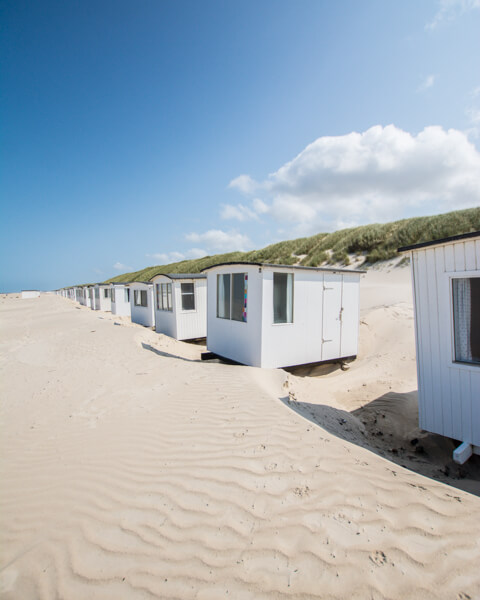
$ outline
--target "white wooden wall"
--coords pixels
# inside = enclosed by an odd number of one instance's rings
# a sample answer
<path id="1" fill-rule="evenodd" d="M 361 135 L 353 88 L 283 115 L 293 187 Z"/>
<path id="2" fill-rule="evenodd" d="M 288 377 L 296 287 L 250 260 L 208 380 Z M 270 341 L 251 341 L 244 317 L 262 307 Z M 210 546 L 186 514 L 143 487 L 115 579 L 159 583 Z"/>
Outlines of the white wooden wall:
<path id="1" fill-rule="evenodd" d="M 206 337 L 207 283 L 207 279 L 194 278 L 196 279 L 174 280 L 173 284 L 173 300 L 177 326 L 177 339 L 182 340 L 192 339 Z M 182 311 L 181 288 L 181 282 L 186 283 L 193 283 L 195 291 L 195 310 L 191 311 Z"/>
<path id="2" fill-rule="evenodd" d="M 261 366 L 262 298 L 262 277 L 258 266 L 240 265 L 229 265 L 207 270 L 207 349 L 221 356 L 249 366 Z M 216 314 L 217 302 L 217 275 L 222 273 L 248 273 L 247 310 L 247 322 L 243 322 L 227 319 L 218 318 Z"/>
<path id="3" fill-rule="evenodd" d="M 360 273 L 332 273 L 321 271 L 264 267 L 240 265 L 216 267 L 208 272 L 207 348 L 213 352 L 244 364 L 259 367 L 276 368 L 357 355 L 359 318 L 359 289 Z M 247 323 L 216 318 L 217 274 L 243 272 L 248 272 Z M 273 324 L 273 275 L 274 271 L 294 273 L 293 323 Z"/>
<path id="4" fill-rule="evenodd" d="M 111 287 L 112 293 L 111 309 L 111 313 L 119 316 L 131 316 L 130 302 L 125 302 L 125 285 L 113 285 L 112 283 Z"/>
<path id="5" fill-rule="evenodd" d="M 359 306 L 359 288 L 360 274 L 296 269 L 278 269 L 264 266 L 263 271 L 262 355 L 261 366 L 273 368 L 297 365 L 332 360 L 356 355 L 358 350 Z M 273 272 L 290 272 L 294 274 L 293 323 L 273 324 Z"/>
<path id="6" fill-rule="evenodd" d="M 159 276 L 154 279 L 153 284 L 154 311 L 155 321 L 155 329 L 157 333 L 161 333 L 173 338 L 177 339 L 177 323 L 173 303 L 173 282 L 169 277 L 163 276 Z M 157 309 L 157 285 L 172 283 L 172 311 L 164 310 Z"/>
<path id="7" fill-rule="evenodd" d="M 414 250 L 412 254 L 417 361 L 419 414 L 419 426 L 428 431 L 480 446 L 480 366 L 454 363 L 452 286 L 452 278 L 480 276 L 480 239 L 473 239 Z"/>
<path id="8" fill-rule="evenodd" d="M 100 294 L 99 303 L 100 310 L 108 312 L 112 311 L 111 310 L 111 301 L 110 296 L 107 298 L 105 298 L 105 294 L 104 290 L 106 289 L 110 291 L 110 285 L 102 285 L 104 286 L 99 286 L 99 290 Z"/>
<path id="9" fill-rule="evenodd" d="M 130 292 L 131 321 L 148 327 L 153 327 L 155 323 L 154 314 L 153 284 L 134 283 L 136 282 L 129 284 Z M 134 290 L 147 290 L 147 307 L 135 306 L 134 301 L 135 294 Z"/>

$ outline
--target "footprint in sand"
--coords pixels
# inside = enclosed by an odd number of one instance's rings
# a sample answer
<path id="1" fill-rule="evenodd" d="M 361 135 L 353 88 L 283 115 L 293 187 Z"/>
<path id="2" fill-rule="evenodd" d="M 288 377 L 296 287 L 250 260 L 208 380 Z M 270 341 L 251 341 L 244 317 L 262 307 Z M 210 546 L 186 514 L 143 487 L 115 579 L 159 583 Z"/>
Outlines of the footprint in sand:
<path id="1" fill-rule="evenodd" d="M 379 566 L 383 566 L 388 563 L 385 553 L 382 551 L 377 550 L 369 556 L 370 560 L 376 565 Z"/>

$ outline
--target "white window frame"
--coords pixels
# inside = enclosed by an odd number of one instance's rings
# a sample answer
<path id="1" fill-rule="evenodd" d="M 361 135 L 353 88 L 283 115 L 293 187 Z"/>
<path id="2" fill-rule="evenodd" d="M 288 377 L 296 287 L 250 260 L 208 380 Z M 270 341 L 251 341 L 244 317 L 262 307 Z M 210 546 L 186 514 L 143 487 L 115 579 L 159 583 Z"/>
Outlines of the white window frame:
<path id="1" fill-rule="evenodd" d="M 184 282 L 180 282 L 180 298 L 181 312 L 187 313 L 191 313 L 196 312 L 196 286 L 194 281 L 186 281 Z M 183 296 L 193 296 L 193 308 L 187 309 L 183 308 Z M 191 284 L 193 287 L 193 292 L 184 292 L 182 286 Z"/>
<path id="2" fill-rule="evenodd" d="M 148 308 L 148 295 L 147 290 L 137 289 L 135 290 L 134 291 L 134 306 L 145 308 Z M 145 299 L 146 303 L 144 305 L 142 302 L 142 297 L 144 293 L 145 295 Z M 140 300 L 140 302 L 137 301 L 138 297 Z"/>
<path id="3" fill-rule="evenodd" d="M 453 298 L 453 279 L 461 279 L 480 278 L 480 272 L 470 270 L 468 271 L 459 271 L 455 273 L 450 272 L 446 273 L 446 279 L 448 286 L 449 309 L 450 321 L 451 362 L 449 366 L 456 369 L 475 371 L 480 368 L 480 364 L 478 363 L 461 362 L 456 360 L 455 343 L 454 303 Z"/>
<path id="4" fill-rule="evenodd" d="M 289 326 L 294 324 L 294 309 L 295 291 L 294 293 L 295 285 L 295 273 L 290 271 L 274 271 L 272 274 L 272 325 L 277 326 Z M 274 278 L 275 274 L 291 275 L 291 282 L 292 280 L 291 288 L 292 298 L 291 317 L 291 321 L 281 322 L 275 322 L 275 299 L 274 297 L 275 293 Z M 287 294 L 288 292 L 288 283 L 287 284 Z M 286 281 L 288 282 L 288 277 Z"/>
<path id="5" fill-rule="evenodd" d="M 234 321 L 240 323 L 247 323 L 248 319 L 248 272 L 232 272 L 228 273 L 217 273 L 216 284 L 217 284 L 216 297 L 216 317 L 220 319 Z M 245 317 L 241 319 L 232 318 L 233 298 L 233 282 L 234 276 L 239 276 L 240 274 L 243 278 L 243 288 L 245 291 L 245 280 L 247 283 L 247 305 L 245 313 Z M 229 316 L 219 316 L 218 290 L 219 290 L 218 283 L 219 285 L 220 276 L 225 276 L 230 275 L 229 304 Z M 242 298 L 242 306 L 243 304 L 243 296 Z"/>
<path id="6" fill-rule="evenodd" d="M 172 289 L 172 282 L 166 283 L 157 283 L 155 291 L 156 297 L 156 309 L 159 310 L 169 312 L 173 312 Z M 166 299 L 166 301 L 163 300 Z"/>

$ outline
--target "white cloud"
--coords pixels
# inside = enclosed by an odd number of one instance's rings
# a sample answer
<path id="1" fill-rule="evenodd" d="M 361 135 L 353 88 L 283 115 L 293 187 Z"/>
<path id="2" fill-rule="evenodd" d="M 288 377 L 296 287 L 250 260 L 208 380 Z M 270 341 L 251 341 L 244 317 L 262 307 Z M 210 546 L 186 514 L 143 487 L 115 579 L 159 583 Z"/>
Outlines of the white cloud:
<path id="1" fill-rule="evenodd" d="M 284 165 L 262 182 L 254 183 L 252 189 L 262 189 L 270 204 L 262 204 L 277 221 L 297 223 L 297 230 L 333 229 L 345 221 L 356 224 L 406 217 L 414 212 L 433 213 L 480 205 L 480 154 L 464 133 L 451 129 L 447 131 L 438 126 L 427 127 L 415 136 L 392 125 L 384 127 L 377 125 L 362 133 L 353 132 L 342 136 L 318 138 L 291 161 Z"/>
<path id="2" fill-rule="evenodd" d="M 235 206 L 228 204 L 226 204 L 221 206 L 221 218 L 225 220 L 229 220 L 234 219 L 242 222 L 244 221 L 258 219 L 258 215 L 251 209 L 243 204 L 239 204 Z"/>
<path id="3" fill-rule="evenodd" d="M 228 187 L 240 190 L 242 193 L 250 194 L 254 192 L 257 184 L 249 175 L 241 175 L 234 179 L 230 182 Z"/>
<path id="4" fill-rule="evenodd" d="M 263 214 L 267 213 L 269 209 L 268 208 L 267 204 L 262 200 L 259 198 L 255 198 L 253 201 L 254 210 L 259 214 Z"/>
<path id="5" fill-rule="evenodd" d="M 251 249 L 253 245 L 248 236 L 235 231 L 225 232 L 221 230 L 213 230 L 213 229 L 203 233 L 191 233 L 186 235 L 186 239 L 191 242 L 204 244 L 207 248 L 213 251 L 225 252 L 238 251 L 245 251 Z"/>
<path id="6" fill-rule="evenodd" d="M 419 86 L 417 89 L 418 92 L 423 92 L 430 88 L 434 85 L 436 77 L 435 75 L 431 74 L 429 74 Z"/>
<path id="7" fill-rule="evenodd" d="M 113 266 L 113 267 L 115 270 L 124 271 L 132 271 L 133 269 L 133 267 L 125 265 L 120 262 L 117 261 Z"/>
<path id="8" fill-rule="evenodd" d="M 451 21 L 457 17 L 469 11 L 480 8 L 480 0 L 440 0 L 439 4 L 439 8 L 432 21 L 426 24 L 425 28 L 429 30 L 434 30 L 440 23 L 447 21 Z"/>

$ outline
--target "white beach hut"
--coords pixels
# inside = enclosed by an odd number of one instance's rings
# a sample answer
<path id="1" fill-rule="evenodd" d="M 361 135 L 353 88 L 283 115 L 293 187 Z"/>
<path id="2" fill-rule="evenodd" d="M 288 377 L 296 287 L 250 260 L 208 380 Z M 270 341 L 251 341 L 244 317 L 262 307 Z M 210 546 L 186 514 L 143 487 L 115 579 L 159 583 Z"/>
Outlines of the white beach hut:
<path id="1" fill-rule="evenodd" d="M 86 305 L 87 289 L 85 286 L 81 286 L 77 288 L 78 290 L 78 300 L 80 304 L 84 306 Z"/>
<path id="2" fill-rule="evenodd" d="M 206 337 L 207 325 L 206 321 L 207 303 L 207 278 L 205 274 L 160 274 L 151 279 L 154 286 L 155 310 L 155 328 L 158 333 L 162 333 L 179 340 L 197 339 Z"/>
<path id="3" fill-rule="evenodd" d="M 91 307 L 95 309 L 93 310 L 111 311 L 111 284 L 96 284 L 94 287 L 94 306 Z"/>
<path id="4" fill-rule="evenodd" d="M 90 285 L 86 287 L 86 303 L 85 305 L 89 308 L 94 309 L 95 305 L 95 293 L 94 286 Z"/>
<path id="5" fill-rule="evenodd" d="M 130 290 L 130 299 L 131 321 L 148 327 L 153 327 L 155 323 L 153 293 L 153 284 L 149 282 L 134 282 L 127 284 L 127 285 Z"/>
<path id="6" fill-rule="evenodd" d="M 21 293 L 21 298 L 24 299 L 37 298 L 41 295 L 39 290 L 22 290 Z"/>
<path id="7" fill-rule="evenodd" d="M 130 295 L 130 288 L 122 283 L 111 283 L 111 313 L 120 316 L 131 316 Z"/>
<path id="8" fill-rule="evenodd" d="M 207 306 L 207 348 L 217 355 L 251 366 L 276 368 L 331 360 L 356 356 L 358 344 L 359 310 L 359 282 L 362 271 L 338 269 L 299 267 L 254 263 L 217 264 L 204 270 L 207 274 L 208 297 Z"/>
<path id="9" fill-rule="evenodd" d="M 458 440 L 461 444 L 454 452 L 454 461 L 464 463 L 473 452 L 480 453 L 480 232 L 475 232 L 400 248 L 398 252 L 408 252 L 411 257 L 416 339 L 418 388 L 419 426 L 425 430 Z"/>

